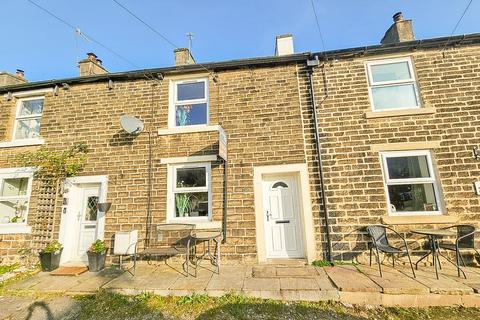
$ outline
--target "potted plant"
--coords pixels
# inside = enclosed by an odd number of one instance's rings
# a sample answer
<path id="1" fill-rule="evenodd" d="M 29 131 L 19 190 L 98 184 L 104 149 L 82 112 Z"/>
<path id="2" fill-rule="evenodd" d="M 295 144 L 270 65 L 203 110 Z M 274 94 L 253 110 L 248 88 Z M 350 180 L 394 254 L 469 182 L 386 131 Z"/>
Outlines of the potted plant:
<path id="1" fill-rule="evenodd" d="M 105 267 L 106 253 L 107 249 L 105 245 L 105 242 L 101 240 L 96 240 L 90 247 L 87 253 L 89 265 L 89 271 L 92 272 L 97 272 L 101 270 Z"/>
<path id="2" fill-rule="evenodd" d="M 61 254 L 63 249 L 63 245 L 57 241 L 53 241 L 48 243 L 44 249 L 40 251 L 39 255 L 41 266 L 43 271 L 52 271 L 58 268 L 59 266 Z"/>

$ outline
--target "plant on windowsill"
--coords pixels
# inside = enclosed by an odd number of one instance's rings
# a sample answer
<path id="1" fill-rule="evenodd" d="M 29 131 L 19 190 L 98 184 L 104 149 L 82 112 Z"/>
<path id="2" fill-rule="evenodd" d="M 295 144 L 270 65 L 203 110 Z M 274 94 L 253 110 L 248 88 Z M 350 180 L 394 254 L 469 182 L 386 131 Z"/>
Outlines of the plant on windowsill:
<path id="1" fill-rule="evenodd" d="M 63 245 L 57 241 L 52 241 L 46 245 L 45 248 L 40 251 L 39 255 L 42 271 L 52 271 L 58 268 L 59 266 L 61 254 L 63 249 Z"/>
<path id="2" fill-rule="evenodd" d="M 105 266 L 106 255 L 107 249 L 105 245 L 105 242 L 101 240 L 95 240 L 90 247 L 87 252 L 88 259 L 89 263 L 89 271 L 92 272 L 97 272 L 102 270 Z"/>
<path id="3" fill-rule="evenodd" d="M 179 217 L 188 217 L 188 215 L 190 204 L 191 195 L 189 194 L 177 194 L 175 199 L 176 201 L 176 206 L 178 211 Z"/>

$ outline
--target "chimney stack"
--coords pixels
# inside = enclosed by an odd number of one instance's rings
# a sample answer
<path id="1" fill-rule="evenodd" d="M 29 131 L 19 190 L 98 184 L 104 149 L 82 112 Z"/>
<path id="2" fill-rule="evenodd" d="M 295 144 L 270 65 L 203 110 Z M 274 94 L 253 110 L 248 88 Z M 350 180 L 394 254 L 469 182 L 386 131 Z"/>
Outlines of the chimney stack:
<path id="1" fill-rule="evenodd" d="M 196 63 L 192 55 L 191 54 L 189 49 L 185 48 L 178 48 L 174 50 L 175 60 L 175 65 L 178 66 L 187 65 Z"/>
<path id="2" fill-rule="evenodd" d="M 18 84 L 22 84 L 28 82 L 24 77 L 24 71 L 19 69 L 17 69 L 15 75 L 12 74 L 8 72 L 1 72 L 0 70 L 0 87 L 14 85 Z"/>
<path id="3" fill-rule="evenodd" d="M 279 35 L 276 37 L 275 52 L 275 56 L 280 56 L 294 54 L 293 36 L 290 34 L 285 34 L 283 35 Z"/>
<path id="4" fill-rule="evenodd" d="M 402 12 L 398 12 L 393 15 L 393 20 L 394 22 L 386 32 L 384 36 L 381 41 L 381 44 L 389 44 L 415 40 L 413 31 L 412 20 L 404 20 Z"/>
<path id="5" fill-rule="evenodd" d="M 102 60 L 98 59 L 98 58 L 94 53 L 90 52 L 87 55 L 86 59 L 79 61 L 78 68 L 79 66 L 80 77 L 85 76 L 104 74 L 108 73 L 108 72 L 102 65 Z"/>

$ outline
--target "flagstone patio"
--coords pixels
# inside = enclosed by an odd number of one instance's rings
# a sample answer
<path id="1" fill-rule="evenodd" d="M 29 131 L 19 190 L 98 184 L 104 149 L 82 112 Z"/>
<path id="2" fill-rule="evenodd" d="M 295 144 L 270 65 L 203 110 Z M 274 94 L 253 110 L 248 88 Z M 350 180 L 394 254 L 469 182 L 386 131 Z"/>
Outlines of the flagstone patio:
<path id="1" fill-rule="evenodd" d="M 211 296 L 221 296 L 227 294 L 235 294 L 288 301 L 297 300 L 313 301 L 326 300 L 340 301 L 351 304 L 360 304 L 394 306 L 424 306 L 459 305 L 480 307 L 480 268 L 466 268 L 467 279 L 457 277 L 456 269 L 444 267 L 440 272 L 440 279 L 436 279 L 433 267 L 423 266 L 417 271 L 417 279 L 413 278 L 410 268 L 400 265 L 394 269 L 386 265 L 383 266 L 383 277 L 380 277 L 376 266 L 358 265 L 343 265 L 332 267 L 322 267 L 291 265 L 222 265 L 220 274 L 216 274 L 213 268 L 208 268 L 207 264 L 199 270 L 197 277 L 186 277 L 180 265 L 160 262 L 152 264 L 141 263 L 138 267 L 135 275 L 110 268 L 98 273 L 87 272 L 75 277 L 52 276 L 48 273 L 41 272 L 34 276 L 9 285 L 5 290 L 12 291 L 58 293 L 68 295 L 93 294 L 100 290 L 106 290 L 131 295 L 149 292 L 162 296 L 173 295 L 207 294 Z"/>

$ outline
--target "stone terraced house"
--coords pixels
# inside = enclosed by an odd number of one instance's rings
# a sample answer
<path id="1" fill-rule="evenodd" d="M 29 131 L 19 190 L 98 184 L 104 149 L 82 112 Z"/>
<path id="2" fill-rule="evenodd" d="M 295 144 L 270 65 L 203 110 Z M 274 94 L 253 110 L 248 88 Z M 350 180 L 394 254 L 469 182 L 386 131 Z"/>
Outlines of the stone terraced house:
<path id="1" fill-rule="evenodd" d="M 406 234 L 414 249 L 416 240 L 408 231 L 411 227 L 462 222 L 480 225 L 480 198 L 473 185 L 480 177 L 480 157 L 475 151 L 480 142 L 480 34 L 421 40 L 414 39 L 411 21 L 398 14 L 379 45 L 314 53 L 294 53 L 292 36 L 277 36 L 274 56 L 203 64 L 196 64 L 187 49 L 175 49 L 175 66 L 171 67 L 115 73 L 109 73 L 93 53 L 79 63 L 80 77 L 28 83 L 20 70 L 16 76 L 0 72 L 0 254 L 4 263 L 21 259 L 26 249 L 38 249 L 53 238 L 63 243 L 62 263 L 85 261 L 86 248 L 97 238 L 105 239 L 111 249 L 114 232 L 137 229 L 144 238 L 149 225 L 167 222 L 192 222 L 200 229 L 223 229 L 225 236 L 221 259 L 250 263 L 276 259 L 321 259 L 330 253 L 333 259 L 360 259 L 367 250 L 368 240 L 363 229 L 368 224 L 386 223 Z M 41 148 L 62 152 L 76 142 L 85 142 L 89 149 L 85 167 L 78 176 L 67 178 L 58 194 L 34 174 L 35 168 L 18 166 L 16 155 Z M 120 125 L 121 115 L 135 116 L 144 124 L 143 132 L 127 134 Z M 112 203 L 108 212 L 97 211 L 97 203 Z"/>

